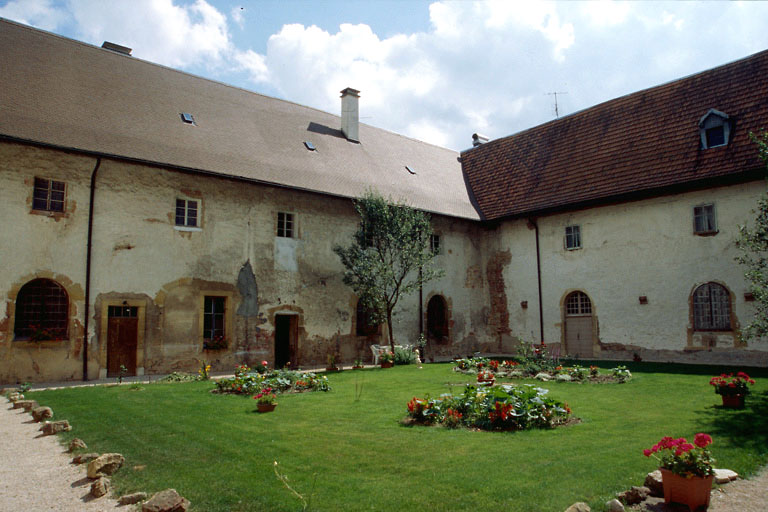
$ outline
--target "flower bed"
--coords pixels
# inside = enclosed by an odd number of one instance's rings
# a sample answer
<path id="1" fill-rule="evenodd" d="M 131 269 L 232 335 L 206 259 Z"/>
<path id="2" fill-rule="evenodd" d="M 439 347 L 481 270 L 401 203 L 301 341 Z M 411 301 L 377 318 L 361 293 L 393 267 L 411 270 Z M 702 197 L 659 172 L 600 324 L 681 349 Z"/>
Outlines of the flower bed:
<path id="1" fill-rule="evenodd" d="M 463 394 L 457 396 L 446 394 L 438 398 L 413 398 L 407 405 L 408 415 L 404 421 L 405 424 L 431 425 L 440 424 L 449 428 L 464 427 L 486 430 L 522 430 L 536 428 L 550 428 L 567 423 L 571 417 L 571 411 L 567 404 L 547 397 L 548 390 L 528 384 L 521 385 L 505 385 L 483 388 L 467 385 Z"/>
<path id="2" fill-rule="evenodd" d="M 258 393 L 268 388 L 277 393 L 297 393 L 311 391 L 330 391 L 327 376 L 319 376 L 314 373 L 289 370 L 270 370 L 262 366 L 262 371 L 255 371 L 246 365 L 240 365 L 235 368 L 235 377 L 217 380 L 215 392 L 222 393 L 250 395 Z"/>
<path id="3" fill-rule="evenodd" d="M 514 360 L 505 360 L 501 362 L 483 357 L 475 357 L 454 360 L 454 371 L 467 374 L 476 374 L 496 378 L 536 378 L 540 380 L 572 381 L 581 382 L 617 382 L 622 383 L 631 379 L 631 373 L 626 367 L 621 366 L 611 369 L 609 373 L 601 373 L 597 367 L 591 365 L 588 369 L 577 365 L 566 367 L 558 364 L 546 369 L 542 369 L 542 365 L 538 363 L 531 365 Z"/>

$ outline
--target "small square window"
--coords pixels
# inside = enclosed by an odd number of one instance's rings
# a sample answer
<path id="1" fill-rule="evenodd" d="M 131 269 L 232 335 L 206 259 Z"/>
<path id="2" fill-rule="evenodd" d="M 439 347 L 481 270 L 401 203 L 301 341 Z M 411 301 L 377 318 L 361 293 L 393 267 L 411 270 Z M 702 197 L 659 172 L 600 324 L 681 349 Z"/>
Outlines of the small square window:
<path id="1" fill-rule="evenodd" d="M 57 181 L 35 177 L 34 181 L 33 200 L 33 210 L 55 212 L 64 212 L 65 188 L 65 183 Z"/>
<path id="2" fill-rule="evenodd" d="M 566 226 L 565 231 L 565 248 L 568 250 L 580 249 L 582 246 L 581 242 L 580 225 L 572 225 L 570 226 Z"/>
<path id="3" fill-rule="evenodd" d="M 295 234 L 295 218 L 294 213 L 278 212 L 277 223 L 277 236 L 280 237 L 290 238 L 294 238 Z"/>
<path id="4" fill-rule="evenodd" d="M 694 224 L 694 234 L 712 234 L 717 233 L 715 209 L 713 204 L 695 206 L 693 210 Z"/>
<path id="5" fill-rule="evenodd" d="M 199 209 L 199 203 L 197 200 L 193 200 L 177 198 L 176 200 L 175 217 L 175 225 L 185 227 L 198 227 Z"/>
<path id="6" fill-rule="evenodd" d="M 440 235 L 436 234 L 432 234 L 430 237 L 430 250 L 432 254 L 436 255 L 440 254 L 441 250 L 441 242 Z"/>

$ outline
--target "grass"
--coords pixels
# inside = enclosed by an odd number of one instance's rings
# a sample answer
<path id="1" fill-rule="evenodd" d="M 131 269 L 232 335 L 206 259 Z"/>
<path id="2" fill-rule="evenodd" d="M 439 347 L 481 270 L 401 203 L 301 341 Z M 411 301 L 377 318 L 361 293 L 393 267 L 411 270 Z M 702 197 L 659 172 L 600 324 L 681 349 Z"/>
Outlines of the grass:
<path id="1" fill-rule="evenodd" d="M 561 511 L 578 500 L 598 510 L 618 492 L 640 484 L 655 464 L 641 453 L 665 435 L 691 437 L 698 432 L 709 432 L 714 438 L 713 453 L 720 466 L 749 476 L 768 460 L 768 375 L 764 370 L 746 371 L 758 379 L 744 410 L 723 410 L 707 380 L 723 369 L 639 363 L 629 365 L 635 377 L 627 384 L 544 383 L 554 397 L 567 401 L 582 424 L 553 430 L 506 433 L 400 426 L 409 398 L 458 391 L 472 377 L 454 373 L 448 364 L 351 371 L 330 375 L 332 392 L 281 396 L 275 413 L 254 414 L 255 402 L 248 397 L 210 394 L 213 383 L 148 384 L 137 390 L 128 385 L 28 392 L 29 397 L 53 408 L 56 419 L 68 419 L 74 428 L 61 439 L 83 438 L 91 451 L 123 453 L 127 465 L 112 478 L 117 494 L 143 490 L 151 493 L 172 486 L 191 501 L 194 511 L 302 510 L 302 502 L 289 492 L 273 473 L 274 460 L 295 490 L 310 500 L 309 510 L 453 510 Z"/>

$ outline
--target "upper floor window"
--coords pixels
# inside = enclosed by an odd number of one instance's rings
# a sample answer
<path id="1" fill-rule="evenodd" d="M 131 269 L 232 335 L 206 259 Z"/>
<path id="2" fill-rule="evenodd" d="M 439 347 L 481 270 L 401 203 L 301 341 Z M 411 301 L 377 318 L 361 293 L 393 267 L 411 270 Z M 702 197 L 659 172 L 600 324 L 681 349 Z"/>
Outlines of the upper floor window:
<path id="1" fill-rule="evenodd" d="M 568 250 L 580 249 L 582 247 L 580 229 L 580 225 L 572 225 L 570 226 L 566 226 L 565 231 L 565 248 Z"/>
<path id="2" fill-rule="evenodd" d="M 67 335 L 67 329 L 69 310 L 68 296 L 63 287 L 54 281 L 47 279 L 36 279 L 27 283 L 19 290 L 16 300 L 14 334 L 16 339 L 26 339 L 36 341 L 65 339 Z"/>
<path id="3" fill-rule="evenodd" d="M 63 182 L 35 177 L 34 181 L 33 204 L 33 210 L 55 212 L 64 212 L 65 183 Z"/>
<path id="4" fill-rule="evenodd" d="M 699 121 L 700 142 L 703 149 L 712 148 L 729 144 L 730 139 L 731 121 L 728 115 L 714 109 L 710 109 Z"/>
<path id="5" fill-rule="evenodd" d="M 693 304 L 694 330 L 700 331 L 727 330 L 731 330 L 730 311 L 730 297 L 726 288 L 719 284 L 711 282 L 700 286 L 694 291 Z"/>
<path id="6" fill-rule="evenodd" d="M 440 254 L 441 250 L 441 239 L 440 235 L 436 234 L 432 234 L 430 237 L 430 250 L 432 254 L 436 255 Z"/>
<path id="7" fill-rule="evenodd" d="M 693 210 L 694 230 L 694 234 L 712 234 L 717 233 L 717 230 L 715 214 L 715 209 L 713 204 L 706 204 L 704 205 L 695 206 Z"/>
<path id="8" fill-rule="evenodd" d="M 295 238 L 295 215 L 292 213 L 278 212 L 277 217 L 277 237 Z"/>
<path id="9" fill-rule="evenodd" d="M 199 201 L 195 200 L 176 198 L 175 221 L 175 225 L 183 227 L 198 227 L 199 223 Z"/>

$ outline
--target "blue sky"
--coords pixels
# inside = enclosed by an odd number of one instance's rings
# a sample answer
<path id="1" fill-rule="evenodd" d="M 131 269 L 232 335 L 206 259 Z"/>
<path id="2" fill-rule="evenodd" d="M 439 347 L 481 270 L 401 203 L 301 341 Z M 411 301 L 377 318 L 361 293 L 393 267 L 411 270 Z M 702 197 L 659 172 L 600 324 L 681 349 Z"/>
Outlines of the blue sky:
<path id="1" fill-rule="evenodd" d="M 768 49 L 768 2 L 554 2 L 371 0 L 346 1 L 312 0 L 0 0 L 0 16 L 95 45 L 107 40 L 133 48 L 135 57 L 334 113 L 340 111 L 339 90 L 349 86 L 361 90 L 361 121 L 459 151 L 470 146 L 474 131 L 497 139 L 555 118 L 553 92 L 558 92 L 559 115 L 566 115 L 610 99 L 698 72 Z"/>

